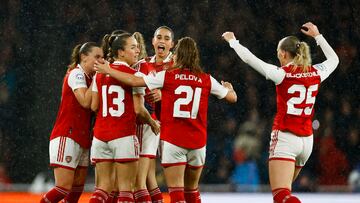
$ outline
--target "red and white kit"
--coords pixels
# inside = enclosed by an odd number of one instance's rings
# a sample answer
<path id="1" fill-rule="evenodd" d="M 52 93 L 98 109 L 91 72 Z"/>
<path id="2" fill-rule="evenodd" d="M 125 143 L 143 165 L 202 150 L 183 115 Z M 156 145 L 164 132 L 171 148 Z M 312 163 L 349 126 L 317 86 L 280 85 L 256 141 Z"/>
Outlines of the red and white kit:
<path id="1" fill-rule="evenodd" d="M 119 162 L 137 160 L 139 155 L 139 149 L 137 137 L 135 135 L 136 124 L 135 122 L 136 116 L 134 111 L 133 94 L 144 94 L 144 88 L 132 88 L 121 83 L 108 75 L 102 74 L 95 74 L 92 91 L 97 92 L 100 98 L 99 107 L 94 128 L 94 137 L 91 150 L 91 158 L 92 162 L 107 161 L 114 161 Z M 115 61 L 114 63 L 110 64 L 111 68 L 124 72 L 132 74 L 137 72 L 124 62 Z"/>
<path id="2" fill-rule="evenodd" d="M 204 165 L 205 155 L 205 149 L 207 137 L 207 120 L 208 100 L 209 94 L 214 94 L 220 99 L 224 98 L 228 92 L 228 89 L 224 87 L 211 76 L 205 73 L 194 74 L 187 69 L 176 69 L 169 71 L 161 71 L 154 75 L 150 74 L 144 77 L 144 81 L 149 89 L 161 88 L 162 94 L 162 107 L 167 111 L 161 111 L 161 130 L 160 137 L 162 141 L 162 147 L 161 151 L 162 157 L 162 165 L 190 164 L 194 167 L 200 167 Z M 190 162 L 195 159 L 199 161 Z"/>
<path id="3" fill-rule="evenodd" d="M 236 40 L 229 41 L 231 47 L 236 51 L 240 58 L 268 79 L 272 80 L 276 84 L 277 100 L 277 112 L 274 120 L 269 152 L 269 160 L 277 159 L 282 160 L 294 161 L 297 167 L 303 167 L 311 154 L 313 143 L 312 118 L 314 113 L 313 109 L 320 84 L 323 81 L 334 71 L 337 66 L 337 55 L 322 35 L 317 35 L 315 39 L 317 43 L 321 48 L 325 55 L 327 60 L 322 63 L 311 66 L 309 72 L 303 72 L 300 68 L 294 67 L 292 62 L 283 67 L 279 67 L 266 63 L 258 58 Z"/>
<path id="4" fill-rule="evenodd" d="M 156 158 L 157 152 L 159 146 L 160 136 L 153 133 L 150 126 L 147 124 L 137 122 L 137 127 L 136 136 L 137 134 L 140 144 L 140 157 Z M 164 61 L 160 64 L 156 64 L 155 60 L 155 56 L 150 57 L 142 60 L 137 63 L 135 69 L 142 73 L 146 75 L 155 73 L 171 67 L 173 62 L 171 58 L 172 54 L 170 53 Z M 161 101 L 156 103 L 150 102 L 145 99 L 145 105 L 154 120 L 159 120 L 156 115 L 156 112 L 160 113 L 160 107 Z M 146 88 L 145 92 L 147 95 L 150 91 L 149 88 Z"/>
<path id="5" fill-rule="evenodd" d="M 87 167 L 89 164 L 89 150 L 91 143 L 91 130 L 90 128 L 91 110 L 83 108 L 79 103 L 76 98 L 73 91 L 79 88 L 88 88 L 91 83 L 91 77 L 86 74 L 80 65 L 77 65 L 77 67 L 67 72 L 64 78 L 62 89 L 62 94 L 61 101 L 55 124 L 50 137 L 50 144 L 49 148 L 50 160 L 50 165 L 56 167 L 61 167 L 70 169 L 74 169 L 78 166 L 82 166 Z"/>

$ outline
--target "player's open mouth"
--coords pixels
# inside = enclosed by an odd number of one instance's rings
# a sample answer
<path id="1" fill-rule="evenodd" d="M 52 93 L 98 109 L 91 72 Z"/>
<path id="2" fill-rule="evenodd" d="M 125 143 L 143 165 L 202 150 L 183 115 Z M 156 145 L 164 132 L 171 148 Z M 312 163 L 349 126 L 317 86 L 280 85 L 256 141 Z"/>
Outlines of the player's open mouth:
<path id="1" fill-rule="evenodd" d="M 165 50 L 165 46 L 163 45 L 159 45 L 158 48 L 159 53 L 160 52 L 164 52 Z"/>

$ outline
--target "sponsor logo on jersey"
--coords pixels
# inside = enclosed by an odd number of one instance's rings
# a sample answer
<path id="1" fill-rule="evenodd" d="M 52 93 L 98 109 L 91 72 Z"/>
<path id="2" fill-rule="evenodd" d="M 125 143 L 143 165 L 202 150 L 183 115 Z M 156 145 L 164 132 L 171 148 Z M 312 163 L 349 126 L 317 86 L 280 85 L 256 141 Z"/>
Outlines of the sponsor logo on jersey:
<path id="1" fill-rule="evenodd" d="M 314 66 L 314 68 L 321 71 L 325 71 L 326 70 L 326 66 L 325 66 L 322 64 L 318 64 Z"/>
<path id="2" fill-rule="evenodd" d="M 314 77 L 319 76 L 317 72 L 308 72 L 304 73 L 286 73 L 286 77 L 289 78 L 299 78 Z"/>
<path id="3" fill-rule="evenodd" d="M 175 74 L 175 80 L 192 80 L 197 82 L 202 83 L 202 82 L 201 78 L 198 77 L 193 75 L 179 74 Z"/>
<path id="4" fill-rule="evenodd" d="M 72 156 L 66 156 L 65 159 L 66 162 L 69 163 L 71 162 L 72 158 Z"/>
<path id="5" fill-rule="evenodd" d="M 79 80 L 84 80 L 85 79 L 83 74 L 79 73 L 77 75 L 76 73 L 76 78 Z"/>

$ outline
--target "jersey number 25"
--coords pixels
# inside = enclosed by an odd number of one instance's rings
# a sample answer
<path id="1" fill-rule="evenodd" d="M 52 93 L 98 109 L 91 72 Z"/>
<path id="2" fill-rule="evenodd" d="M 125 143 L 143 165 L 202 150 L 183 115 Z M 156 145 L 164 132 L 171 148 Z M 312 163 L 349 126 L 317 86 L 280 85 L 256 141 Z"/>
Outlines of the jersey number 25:
<path id="1" fill-rule="evenodd" d="M 311 115 L 314 103 L 316 98 L 312 95 L 313 93 L 314 92 L 318 90 L 318 84 L 314 85 L 312 85 L 307 88 L 303 85 L 295 85 L 297 84 L 293 85 L 288 89 L 288 93 L 291 94 L 295 94 L 293 93 L 299 92 L 299 96 L 290 98 L 287 102 L 287 114 L 296 115 L 300 116 L 304 111 L 305 116 L 306 115 Z M 305 104 L 311 105 L 311 106 L 304 108 L 296 108 L 295 105 L 300 104 L 302 104 L 305 99 Z"/>

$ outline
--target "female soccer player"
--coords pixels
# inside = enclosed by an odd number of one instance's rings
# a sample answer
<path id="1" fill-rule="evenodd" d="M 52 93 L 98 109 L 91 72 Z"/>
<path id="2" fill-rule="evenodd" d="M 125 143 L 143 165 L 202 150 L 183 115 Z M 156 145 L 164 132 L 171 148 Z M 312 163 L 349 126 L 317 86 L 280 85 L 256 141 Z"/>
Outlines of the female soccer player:
<path id="1" fill-rule="evenodd" d="M 119 190 L 118 203 L 123 202 L 134 202 L 132 190 L 135 183 L 135 179 L 137 170 L 138 150 L 138 141 L 135 135 L 135 116 L 138 115 L 142 120 L 150 125 L 155 133 L 159 133 L 159 124 L 153 120 L 143 105 L 142 95 L 143 89 L 135 88 L 126 85 L 105 74 L 95 74 L 92 90 L 93 90 L 91 107 L 94 111 L 98 110 L 94 131 L 94 136 L 91 151 L 91 160 L 96 163 L 97 187 L 90 200 L 91 203 L 107 201 L 108 197 L 108 193 L 112 191 L 113 187 L 112 171 L 115 170 Z M 109 52 L 107 55 L 108 59 L 111 63 L 111 69 L 121 70 L 134 75 L 137 72 L 129 66 L 137 62 L 139 51 L 135 38 L 130 33 L 124 33 L 119 35 L 112 35 L 108 38 Z"/>
<path id="2" fill-rule="evenodd" d="M 320 84 L 334 71 L 339 62 L 337 55 L 324 38 L 319 32 L 317 26 L 309 22 L 304 24 L 301 30 L 303 33 L 314 38 L 326 56 L 327 60 L 322 63 L 312 66 L 309 48 L 307 44 L 292 36 L 285 37 L 279 42 L 277 50 L 277 55 L 282 67 L 278 67 L 264 62 L 255 56 L 246 48 L 239 43 L 232 32 L 224 32 L 223 37 L 237 53 L 241 59 L 268 79 L 272 80 L 276 84 L 277 100 L 277 112 L 274 120 L 269 151 L 269 169 L 270 183 L 273 194 L 273 198 L 276 203 L 297 203 L 301 201 L 291 194 L 291 185 L 308 159 L 311 153 L 313 145 L 312 118 L 314 113 L 313 108 Z"/>
<path id="3" fill-rule="evenodd" d="M 154 136 L 149 125 L 145 124 L 139 124 L 137 127 L 137 134 L 140 141 L 140 151 L 139 168 L 137 178 L 135 197 L 138 201 L 151 201 L 155 203 L 163 202 L 163 197 L 156 180 L 156 157 L 160 139 L 159 136 Z M 140 33 L 134 33 L 134 37 L 137 39 L 141 49 L 140 53 L 144 53 L 144 55 L 139 57 L 140 60 L 137 64 L 136 69 L 145 74 L 154 73 L 168 68 L 172 66 L 172 54 L 170 50 L 173 46 L 173 32 L 168 26 L 159 26 L 154 33 L 152 43 L 155 53 L 155 55 L 151 57 L 145 57 L 146 53 L 144 41 Z M 159 120 L 161 104 L 161 91 L 158 89 L 149 90 L 148 88 L 146 89 L 145 104 L 150 113 L 151 111 L 153 118 Z"/>
<path id="4" fill-rule="evenodd" d="M 50 144 L 49 148 L 50 156 L 50 165 L 54 167 L 55 183 L 56 186 L 45 194 L 41 200 L 40 203 L 51 202 L 53 203 L 58 202 L 64 198 L 68 202 L 77 202 L 83 190 L 88 164 L 89 166 L 89 149 L 91 144 L 90 125 L 90 119 L 91 112 L 90 108 L 91 100 L 91 88 L 89 88 L 92 80 L 93 68 L 95 61 L 103 58 L 103 52 L 99 46 L 92 42 L 88 42 L 76 46 L 73 50 L 71 59 L 71 63 L 65 76 L 63 82 L 62 94 L 60 106 L 56 121 L 50 137 Z"/>
<path id="5" fill-rule="evenodd" d="M 155 76 L 151 74 L 143 77 L 138 77 L 122 72 L 110 69 L 108 65 L 99 63 L 95 66 L 97 70 L 108 74 L 120 81 L 131 86 L 146 86 L 150 89 L 161 88 L 162 93 L 161 130 L 161 163 L 165 167 L 164 172 L 172 203 L 180 203 L 184 202 L 193 203 L 200 201 L 200 194 L 198 190 L 198 184 L 203 166 L 205 162 L 207 117 L 208 98 L 210 94 L 216 95 L 219 99 L 223 98 L 230 102 L 236 102 L 237 98 L 236 94 L 231 84 L 227 82 L 218 83 L 212 76 L 203 72 L 200 66 L 200 62 L 199 53 L 195 42 L 192 38 L 186 37 L 179 40 L 175 50 L 173 67 L 165 71 L 158 72 Z M 184 196 L 184 187 L 187 192 Z"/>

